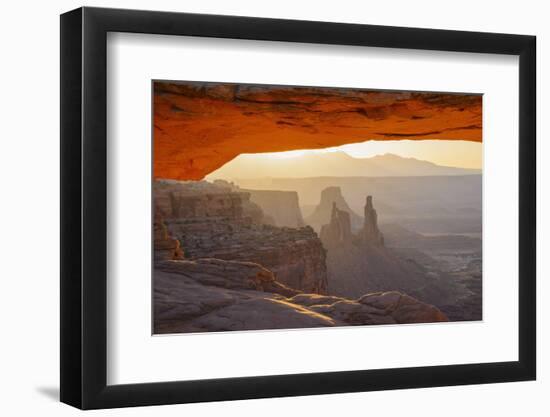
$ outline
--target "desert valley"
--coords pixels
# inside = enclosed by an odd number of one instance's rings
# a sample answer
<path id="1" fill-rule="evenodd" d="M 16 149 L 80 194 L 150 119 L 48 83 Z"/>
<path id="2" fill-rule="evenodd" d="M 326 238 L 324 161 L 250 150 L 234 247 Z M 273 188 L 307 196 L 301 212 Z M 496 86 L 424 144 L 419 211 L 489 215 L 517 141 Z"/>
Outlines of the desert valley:
<path id="1" fill-rule="evenodd" d="M 275 329 L 474 320 L 482 319 L 481 249 L 481 176 L 479 172 L 441 167 L 430 163 L 428 175 L 402 176 L 409 169 L 422 169 L 426 162 L 386 155 L 373 158 L 383 173 L 393 169 L 393 176 L 272 177 L 232 179 L 210 178 L 200 181 L 158 180 L 154 182 L 155 221 L 154 226 L 155 271 L 154 276 L 154 333 L 162 333 Z M 220 170 L 211 177 L 227 176 Z"/>

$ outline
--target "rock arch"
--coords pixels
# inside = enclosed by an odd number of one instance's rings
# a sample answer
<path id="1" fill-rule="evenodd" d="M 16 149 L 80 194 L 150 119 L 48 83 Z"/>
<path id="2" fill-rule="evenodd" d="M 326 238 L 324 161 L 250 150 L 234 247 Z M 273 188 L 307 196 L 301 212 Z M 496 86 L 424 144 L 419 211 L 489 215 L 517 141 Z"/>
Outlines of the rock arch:
<path id="1" fill-rule="evenodd" d="M 482 95 L 380 91 L 332 88 L 273 86 L 187 82 L 183 83 L 154 82 L 154 178 L 199 180 L 242 153 L 278 152 L 300 149 L 317 149 L 370 140 L 429 139 L 464 140 L 482 142 Z"/>

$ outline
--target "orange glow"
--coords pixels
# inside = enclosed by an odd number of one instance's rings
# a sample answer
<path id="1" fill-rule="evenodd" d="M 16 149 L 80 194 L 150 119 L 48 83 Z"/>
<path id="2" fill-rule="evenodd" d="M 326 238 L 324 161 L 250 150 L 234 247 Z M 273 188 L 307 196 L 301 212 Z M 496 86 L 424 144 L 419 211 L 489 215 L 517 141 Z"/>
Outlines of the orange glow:
<path id="1" fill-rule="evenodd" d="M 390 92 L 333 88 L 296 87 L 206 83 L 175 83 L 155 82 L 154 89 L 154 178 L 193 180 L 201 179 L 242 153 L 276 152 L 309 149 L 319 149 L 372 140 L 414 140 L 437 139 L 482 142 L 482 99 L 481 95 L 404 92 Z"/>

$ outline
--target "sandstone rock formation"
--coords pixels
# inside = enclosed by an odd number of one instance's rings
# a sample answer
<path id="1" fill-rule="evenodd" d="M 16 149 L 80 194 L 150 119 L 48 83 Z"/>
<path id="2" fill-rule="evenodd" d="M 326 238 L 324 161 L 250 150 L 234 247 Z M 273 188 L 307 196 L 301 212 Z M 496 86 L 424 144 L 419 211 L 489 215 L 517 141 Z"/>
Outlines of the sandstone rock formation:
<path id="1" fill-rule="evenodd" d="M 180 83 L 154 82 L 154 177 L 197 181 L 242 153 L 274 152 L 301 149 L 317 149 L 364 141 L 366 138 L 378 140 L 415 139 L 436 139 L 481 141 L 482 114 L 482 95 L 463 95 L 435 93 L 375 91 L 356 89 L 274 86 L 190 82 Z"/>
<path id="2" fill-rule="evenodd" d="M 386 223 L 397 223 L 409 229 L 421 233 L 440 234 L 481 233 L 482 189 L 482 175 L 465 175 L 465 176 L 399 177 L 348 177 L 272 178 L 268 179 L 240 180 L 239 185 L 243 188 L 251 188 L 273 190 L 293 190 L 298 192 L 303 215 L 306 223 L 310 215 L 319 203 L 319 197 L 323 190 L 329 187 L 340 187 L 345 200 L 353 212 L 358 213 L 358 224 L 351 227 L 355 233 L 363 226 L 365 195 L 374 195 L 374 205 L 378 213 L 379 226 Z M 327 215 L 322 224 L 327 224 L 330 219 L 331 202 L 328 204 Z"/>
<path id="3" fill-rule="evenodd" d="M 329 300 L 316 300 L 317 296 L 311 302 L 307 295 L 301 294 L 290 299 L 291 302 L 303 305 L 318 313 L 328 316 L 338 322 L 360 325 L 371 324 L 394 324 L 440 322 L 448 321 L 447 317 L 436 307 L 420 302 L 412 297 L 395 291 L 366 294 L 355 301 L 337 297 L 333 297 Z"/>
<path id="4" fill-rule="evenodd" d="M 249 193 L 234 190 L 230 188 L 205 182 L 169 183 L 170 184 L 155 182 L 155 199 L 160 202 L 161 212 L 165 214 L 165 221 L 170 235 L 179 241 L 187 259 L 211 258 L 255 262 L 269 268 L 280 282 L 299 290 L 315 293 L 323 293 L 327 292 L 326 254 L 320 240 L 311 227 L 291 228 L 282 228 L 269 225 L 259 219 L 264 213 L 258 206 L 255 220 L 246 206 L 249 202 Z"/>
<path id="5" fill-rule="evenodd" d="M 315 230 L 320 231 L 322 226 L 330 223 L 333 209 L 333 204 L 336 204 L 336 208 L 349 213 L 350 219 L 350 223 L 352 230 L 357 230 L 363 226 L 363 219 L 352 210 L 347 203 L 344 198 L 340 187 L 328 187 L 322 190 L 319 204 L 317 206 L 312 214 L 305 219 L 306 224 L 312 226 Z"/>
<path id="6" fill-rule="evenodd" d="M 364 210 L 364 225 L 362 230 L 360 236 L 364 241 L 374 245 L 383 246 L 384 244 L 384 238 L 378 227 L 378 218 L 376 210 L 373 207 L 372 196 L 368 195 L 366 200 L 366 204 Z"/>
<path id="7" fill-rule="evenodd" d="M 339 246 L 347 246 L 351 244 L 353 240 L 365 244 L 379 246 L 384 246 L 384 238 L 378 227 L 378 220 L 377 213 L 373 206 L 372 200 L 372 196 L 367 196 L 366 203 L 364 210 L 364 216 L 363 227 L 356 236 L 353 234 L 351 224 L 351 212 L 338 187 L 331 187 L 323 190 L 322 203 L 318 206 L 318 210 L 310 218 L 324 210 L 324 205 L 323 201 L 334 199 L 329 222 L 321 227 L 320 237 L 326 248 L 331 248 Z M 338 204 L 345 208 L 343 209 L 338 208 Z"/>
<path id="8" fill-rule="evenodd" d="M 155 210 L 154 221 L 153 239 L 154 251 L 154 261 L 182 259 L 184 259 L 184 254 L 180 247 L 180 242 L 168 235 L 168 231 L 163 219 L 160 214 L 160 210 Z"/>
<path id="9" fill-rule="evenodd" d="M 278 294 L 288 297 L 296 295 L 300 292 L 288 287 L 275 280 L 274 274 L 269 270 L 258 264 L 250 262 L 225 261 L 213 258 L 191 260 L 177 260 L 158 262 L 155 265 L 155 269 L 171 273 L 192 277 L 197 283 L 231 289 L 242 289 L 264 291 Z"/>
<path id="10" fill-rule="evenodd" d="M 359 303 L 373 307 L 377 309 L 381 309 L 390 314 L 397 323 L 413 323 L 436 322 L 443 322 L 448 321 L 447 317 L 436 307 L 428 304 L 422 303 L 410 296 L 395 291 L 366 294 L 358 299 Z"/>
<path id="11" fill-rule="evenodd" d="M 348 222 L 348 213 L 340 209 L 334 203 L 330 222 L 321 228 L 321 239 L 327 252 L 328 288 L 330 294 L 343 297 L 354 298 L 366 293 L 375 292 L 399 291 L 406 293 L 427 302 L 438 305 L 448 303 L 451 297 L 450 285 L 431 276 L 423 266 L 413 261 L 405 261 L 391 249 L 385 247 L 383 236 L 378 227 L 376 210 L 374 209 L 372 196 L 368 196 L 366 200 L 363 228 L 356 234 L 349 231 Z"/>
<path id="12" fill-rule="evenodd" d="M 266 190 L 262 189 L 243 189 L 234 183 L 221 179 L 215 179 L 212 184 L 225 192 L 231 191 L 243 195 L 243 204 L 245 217 L 252 212 L 259 211 L 263 213 L 256 223 L 268 224 L 273 226 L 297 228 L 305 226 L 302 215 L 299 203 L 298 193 L 294 191 Z"/>
<path id="13" fill-rule="evenodd" d="M 260 207 L 262 211 L 274 221 L 274 225 L 281 227 L 288 227 L 295 228 L 305 226 L 299 204 L 298 196 L 297 192 L 293 191 L 259 190 L 243 189 L 242 191 L 250 194 L 250 201 Z"/>
<path id="14" fill-rule="evenodd" d="M 333 203 L 331 218 L 330 223 L 321 227 L 320 238 L 326 248 L 330 248 L 335 246 L 344 245 L 352 242 L 351 221 L 349 212 L 338 209 L 335 202 Z"/>
<path id="15" fill-rule="evenodd" d="M 398 292 L 369 294 L 354 300 L 331 296 L 301 293 L 277 282 L 271 272 L 259 265 L 247 262 L 225 261 L 210 259 L 202 259 L 193 261 L 166 261 L 157 263 L 154 273 L 154 334 L 169 333 L 244 330 L 279 329 L 407 323 L 434 322 L 447 321 L 445 315 L 435 308 Z"/>
<path id="16" fill-rule="evenodd" d="M 225 181 L 215 181 L 214 183 L 190 181 L 185 182 L 161 180 L 154 183 L 154 198 L 156 206 L 156 210 L 160 210 L 161 215 L 167 219 L 190 218 L 233 219 L 244 219 L 248 222 L 255 224 L 274 224 L 274 219 L 264 213 L 259 205 L 251 201 L 250 193 L 241 191 L 238 187 Z"/>
<path id="17" fill-rule="evenodd" d="M 169 228 L 173 236 L 179 239 L 188 259 L 195 259 L 207 257 L 229 260 L 249 261 L 259 263 L 273 271 L 280 282 L 303 291 L 318 293 L 326 293 L 327 289 L 326 256 L 325 251 L 319 238 L 310 227 L 298 228 L 282 228 L 266 225 L 255 225 L 230 221 L 206 222 L 188 221 L 184 219 L 173 219 L 168 221 Z"/>
<path id="18" fill-rule="evenodd" d="M 212 183 L 189 181 L 185 182 L 171 181 L 156 181 L 154 184 L 154 199 L 156 204 L 161 211 L 162 216 L 167 219 L 174 218 L 202 218 L 206 217 L 213 218 L 242 218 L 244 211 L 243 207 L 245 201 L 249 199 L 249 195 L 233 192 L 227 187 Z"/>

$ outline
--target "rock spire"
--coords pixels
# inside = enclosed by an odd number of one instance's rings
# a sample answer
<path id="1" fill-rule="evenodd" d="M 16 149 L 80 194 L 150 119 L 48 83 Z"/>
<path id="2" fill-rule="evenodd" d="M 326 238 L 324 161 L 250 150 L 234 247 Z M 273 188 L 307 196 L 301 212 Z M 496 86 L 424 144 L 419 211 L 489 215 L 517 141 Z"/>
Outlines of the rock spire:
<path id="1" fill-rule="evenodd" d="M 383 235 L 380 231 L 378 227 L 377 220 L 377 213 L 373 206 L 373 202 L 372 196 L 368 195 L 366 199 L 366 204 L 364 210 L 364 224 L 363 229 L 361 233 L 362 240 L 366 242 L 380 246 L 384 246 L 384 240 Z"/>
<path id="2" fill-rule="evenodd" d="M 351 241 L 352 237 L 350 215 L 347 211 L 338 209 L 336 202 L 333 202 L 332 207 L 330 223 L 322 226 L 320 236 L 322 242 L 327 247 L 340 244 Z"/>

